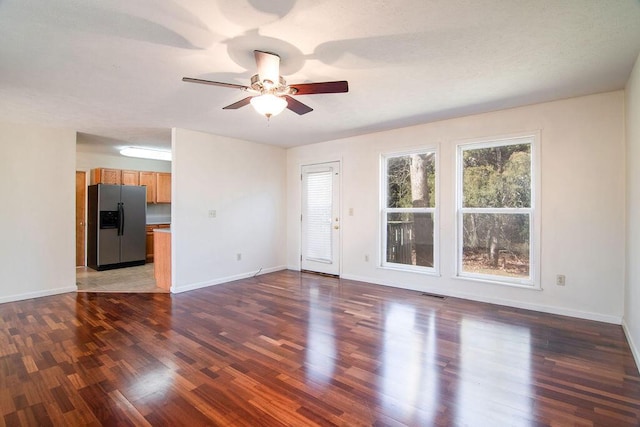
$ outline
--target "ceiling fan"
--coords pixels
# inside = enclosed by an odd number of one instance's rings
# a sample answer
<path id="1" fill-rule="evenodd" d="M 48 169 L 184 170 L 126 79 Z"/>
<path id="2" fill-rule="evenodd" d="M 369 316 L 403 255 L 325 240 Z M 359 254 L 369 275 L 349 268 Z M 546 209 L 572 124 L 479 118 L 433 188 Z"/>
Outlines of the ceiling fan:
<path id="1" fill-rule="evenodd" d="M 311 107 L 293 98 L 294 95 L 304 95 L 348 92 L 348 81 L 339 81 L 312 83 L 305 83 L 288 85 L 283 77 L 279 75 L 280 59 L 279 55 L 264 51 L 254 50 L 254 55 L 259 73 L 252 76 L 250 86 L 185 77 L 181 78 L 183 81 L 238 89 L 254 94 L 222 108 L 224 109 L 238 109 L 250 103 L 255 108 L 257 112 L 269 118 L 278 114 L 286 108 L 300 115 L 313 111 Z"/>

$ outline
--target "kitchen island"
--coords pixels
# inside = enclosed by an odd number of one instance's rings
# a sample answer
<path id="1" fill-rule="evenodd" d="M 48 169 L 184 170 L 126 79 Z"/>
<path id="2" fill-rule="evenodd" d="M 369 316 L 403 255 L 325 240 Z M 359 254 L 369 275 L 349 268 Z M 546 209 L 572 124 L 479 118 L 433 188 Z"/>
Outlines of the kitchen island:
<path id="1" fill-rule="evenodd" d="M 170 291 L 171 285 L 171 229 L 168 228 L 153 229 L 154 249 L 154 274 L 157 287 Z"/>

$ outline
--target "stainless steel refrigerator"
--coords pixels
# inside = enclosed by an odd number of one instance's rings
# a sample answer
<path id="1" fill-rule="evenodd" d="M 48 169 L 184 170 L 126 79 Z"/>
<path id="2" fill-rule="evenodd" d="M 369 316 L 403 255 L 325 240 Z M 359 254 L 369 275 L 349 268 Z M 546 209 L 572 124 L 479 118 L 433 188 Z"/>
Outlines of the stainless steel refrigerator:
<path id="1" fill-rule="evenodd" d="M 97 270 L 103 270 L 144 264 L 146 257 L 146 186 L 132 186 L 97 184 L 88 187 L 88 228 L 87 249 L 88 267 Z"/>

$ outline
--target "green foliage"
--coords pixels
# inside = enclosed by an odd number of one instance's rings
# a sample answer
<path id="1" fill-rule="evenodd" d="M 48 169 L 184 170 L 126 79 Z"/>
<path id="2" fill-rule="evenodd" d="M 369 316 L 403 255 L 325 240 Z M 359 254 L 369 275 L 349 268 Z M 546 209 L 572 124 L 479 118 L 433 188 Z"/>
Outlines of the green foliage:
<path id="1" fill-rule="evenodd" d="M 504 208 L 531 207 L 531 189 L 530 144 L 520 144 L 478 149 L 465 150 L 463 156 L 464 174 L 464 207 L 485 207 Z"/>
<path id="2" fill-rule="evenodd" d="M 412 194 L 411 169 L 412 155 L 405 155 L 401 156 L 387 158 L 387 207 L 394 208 L 410 208 L 414 206 L 414 195 Z M 424 166 L 424 176 L 417 179 L 426 179 L 427 192 L 429 201 L 428 206 L 435 207 L 435 157 L 433 153 L 425 153 L 418 155 Z"/>

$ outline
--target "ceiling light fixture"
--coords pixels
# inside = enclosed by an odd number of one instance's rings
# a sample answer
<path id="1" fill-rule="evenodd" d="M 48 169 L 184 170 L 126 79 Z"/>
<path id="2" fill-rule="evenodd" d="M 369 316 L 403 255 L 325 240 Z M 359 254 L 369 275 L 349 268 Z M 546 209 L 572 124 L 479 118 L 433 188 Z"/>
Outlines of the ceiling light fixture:
<path id="1" fill-rule="evenodd" d="M 251 104 L 258 113 L 265 116 L 269 119 L 271 116 L 275 116 L 281 113 L 287 106 L 287 101 L 283 98 L 269 93 L 258 96 L 252 97 L 250 101 Z"/>
<path id="2" fill-rule="evenodd" d="M 148 159 L 157 160 L 171 161 L 172 157 L 171 151 L 154 149 L 138 147 L 127 147 L 120 150 L 120 154 L 125 156 L 132 157 Z"/>

